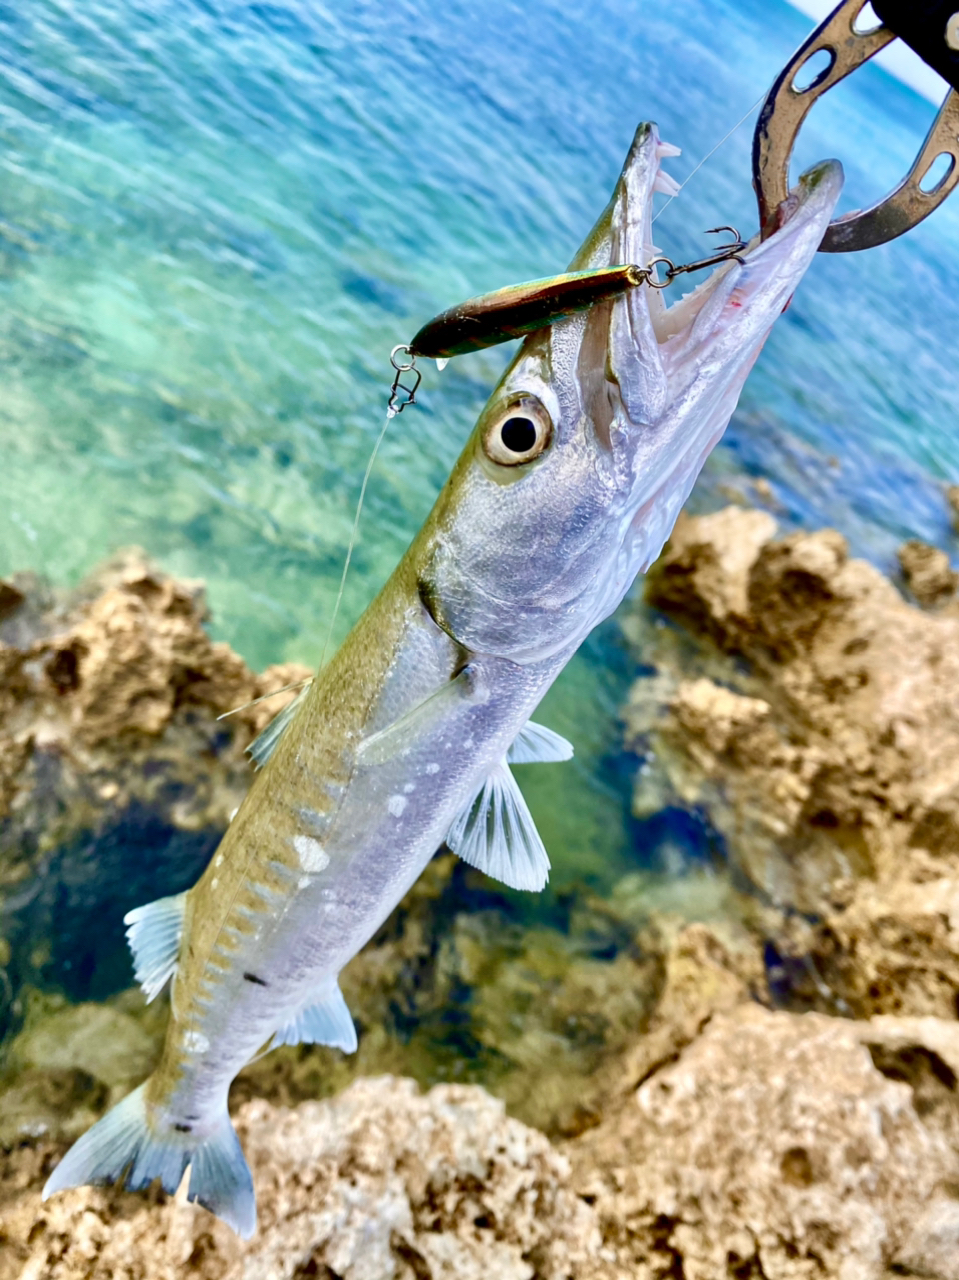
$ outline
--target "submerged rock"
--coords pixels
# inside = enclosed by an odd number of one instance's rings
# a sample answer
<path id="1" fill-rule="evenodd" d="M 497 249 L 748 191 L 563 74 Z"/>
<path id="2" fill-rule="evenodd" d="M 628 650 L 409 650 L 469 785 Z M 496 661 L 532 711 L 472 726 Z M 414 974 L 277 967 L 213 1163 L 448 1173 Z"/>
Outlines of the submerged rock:
<path id="1" fill-rule="evenodd" d="M 583 892 L 564 931 L 515 918 L 509 902 L 482 876 L 447 853 L 434 861 L 385 926 L 343 971 L 341 985 L 360 1032 L 358 1053 L 346 1058 L 336 1050 L 304 1046 L 273 1052 L 244 1070 L 233 1087 L 234 1100 L 263 1096 L 290 1104 L 331 1093 L 356 1077 L 385 1071 L 413 1075 L 423 1085 L 450 1080 L 479 1082 L 494 1090 L 516 1116 L 554 1136 L 578 1132 L 599 1120 L 604 1075 L 646 1026 L 663 984 L 666 938 L 643 911 L 644 926 Z"/>
<path id="2" fill-rule="evenodd" d="M 652 778 L 637 778 L 636 811 L 647 812 L 651 781 L 658 801 L 701 807 L 726 840 L 733 865 L 761 894 L 750 907 L 756 928 L 774 942 L 776 977 L 799 1001 L 840 1012 L 956 1015 L 959 980 L 959 621 L 959 607 L 949 603 L 932 614 L 907 603 L 875 567 L 849 557 L 843 537 L 831 530 L 776 539 L 768 515 L 731 508 L 712 516 L 682 519 L 647 584 L 647 599 L 698 639 L 701 647 L 695 661 L 660 642 L 657 704 L 651 714 L 639 692 L 625 712 L 630 742 L 656 759 Z"/>
<path id="3" fill-rule="evenodd" d="M 8 980 L 0 985 L 0 1032 L 22 1019 L 18 996 L 28 987 L 65 989 L 74 999 L 102 998 L 129 982 L 122 946 L 122 916 L 130 907 L 188 886 L 201 871 L 246 790 L 251 770 L 243 749 L 292 694 L 250 707 L 221 723 L 217 716 L 310 673 L 291 663 L 255 676 L 227 645 L 212 642 L 204 629 L 206 614 L 201 585 L 178 582 L 154 568 L 139 551 L 117 557 L 74 592 L 57 593 L 29 575 L 19 575 L 0 593 L 0 958 Z"/>

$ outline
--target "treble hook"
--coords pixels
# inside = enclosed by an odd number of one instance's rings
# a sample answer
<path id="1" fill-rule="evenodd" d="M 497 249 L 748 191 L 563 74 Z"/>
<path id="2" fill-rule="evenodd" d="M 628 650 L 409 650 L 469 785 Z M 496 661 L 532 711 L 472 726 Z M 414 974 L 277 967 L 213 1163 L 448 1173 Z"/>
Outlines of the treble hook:
<path id="1" fill-rule="evenodd" d="M 742 240 L 737 229 L 728 224 L 707 230 L 704 234 L 716 234 L 728 231 L 734 238 L 732 242 L 718 246 L 714 254 L 689 263 L 678 265 L 673 264 L 670 259 L 663 257 L 653 259 L 649 267 L 661 262 L 666 268 L 664 281 L 659 283 L 651 281 L 647 282 L 654 288 L 665 288 L 679 275 L 696 271 L 717 265 L 726 261 L 734 260 L 745 266 L 742 254 L 747 248 L 746 242 Z"/>
<path id="2" fill-rule="evenodd" d="M 724 224 L 708 230 L 703 234 L 718 234 L 727 230 L 733 237 L 733 242 L 728 245 L 721 245 L 717 246 L 717 252 L 722 250 L 733 249 L 739 250 L 745 248 L 745 244 L 742 240 L 737 228 L 728 224 Z"/>

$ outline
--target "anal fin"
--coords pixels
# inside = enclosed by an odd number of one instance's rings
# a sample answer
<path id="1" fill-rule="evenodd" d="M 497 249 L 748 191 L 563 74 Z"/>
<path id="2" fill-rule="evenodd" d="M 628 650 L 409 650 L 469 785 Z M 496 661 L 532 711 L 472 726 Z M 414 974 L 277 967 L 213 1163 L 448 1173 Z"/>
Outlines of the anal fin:
<path id="1" fill-rule="evenodd" d="M 338 1048 L 345 1053 L 354 1053 L 357 1047 L 356 1031 L 348 1008 L 337 983 L 333 981 L 323 992 L 319 999 L 303 1008 L 274 1034 L 271 1047 L 304 1043 L 316 1043 Z"/>
<path id="2" fill-rule="evenodd" d="M 157 996 L 175 972 L 182 934 L 186 896 L 185 892 L 176 895 L 162 898 L 132 910 L 125 915 L 126 935 L 133 956 L 135 975 L 149 1003 Z"/>
<path id="3" fill-rule="evenodd" d="M 452 825 L 446 840 L 447 845 L 466 862 L 512 888 L 531 891 L 540 891 L 548 881 L 550 866 L 549 859 L 525 800 L 507 764 L 503 762 L 493 769 L 479 790 Z"/>

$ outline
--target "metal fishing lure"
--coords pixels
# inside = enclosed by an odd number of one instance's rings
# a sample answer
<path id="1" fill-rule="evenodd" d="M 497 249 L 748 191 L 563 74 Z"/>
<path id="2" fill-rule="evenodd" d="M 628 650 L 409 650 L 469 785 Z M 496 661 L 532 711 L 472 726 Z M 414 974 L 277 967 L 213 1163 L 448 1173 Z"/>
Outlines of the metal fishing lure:
<path id="1" fill-rule="evenodd" d="M 733 226 L 711 228 L 707 235 L 727 231 L 734 239 L 717 247 L 715 253 L 691 263 L 676 265 L 668 257 L 656 257 L 644 266 L 629 264 L 566 273 L 507 287 L 472 298 L 441 313 L 422 326 L 409 344 L 400 344 L 391 351 L 391 363 L 396 373 L 390 390 L 389 409 L 392 416 L 414 402 L 422 375 L 416 367 L 417 356 L 435 359 L 442 365 L 453 356 L 470 353 L 517 338 L 615 299 L 644 284 L 654 289 L 665 289 L 681 274 L 704 269 L 740 256 L 747 246 Z M 663 267 L 663 279 L 657 278 L 656 267 Z M 409 373 L 410 383 L 402 382 Z"/>

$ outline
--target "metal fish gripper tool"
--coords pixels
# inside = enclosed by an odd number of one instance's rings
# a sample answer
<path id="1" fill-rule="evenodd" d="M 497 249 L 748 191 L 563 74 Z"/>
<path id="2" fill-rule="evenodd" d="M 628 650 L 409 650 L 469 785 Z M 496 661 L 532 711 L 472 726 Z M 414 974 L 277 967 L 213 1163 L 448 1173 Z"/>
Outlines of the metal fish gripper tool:
<path id="1" fill-rule="evenodd" d="M 627 264 L 567 273 L 507 287 L 471 298 L 440 313 L 420 328 L 410 343 L 394 346 L 389 359 L 395 372 L 390 391 L 388 413 L 393 417 L 414 402 L 422 376 L 415 363 L 418 357 L 433 358 L 441 368 L 451 357 L 484 349 L 523 336 L 615 299 L 644 284 L 655 289 L 666 289 L 677 276 L 733 259 L 740 261 L 746 246 L 733 226 L 713 227 L 707 234 L 729 231 L 734 240 L 718 246 L 712 254 L 689 264 L 675 265 L 669 258 L 658 256 L 645 265 Z M 663 279 L 656 277 L 656 266 L 664 267 Z M 411 386 L 402 380 L 409 374 Z"/>
<path id="2" fill-rule="evenodd" d="M 776 79 L 760 111 L 753 142 L 753 184 L 757 194 L 763 239 L 776 229 L 779 208 L 788 195 L 790 154 L 804 121 L 816 101 L 898 36 L 951 86 L 909 171 L 894 189 L 873 205 L 838 216 L 828 227 L 819 251 L 834 253 L 864 250 L 889 241 L 912 229 L 938 207 L 959 184 L 959 0 L 871 0 L 878 24 L 862 27 L 868 0 L 844 0 L 808 37 Z M 802 80 L 825 58 L 825 64 L 806 84 Z M 938 178 L 932 167 L 941 159 L 946 167 Z"/>

